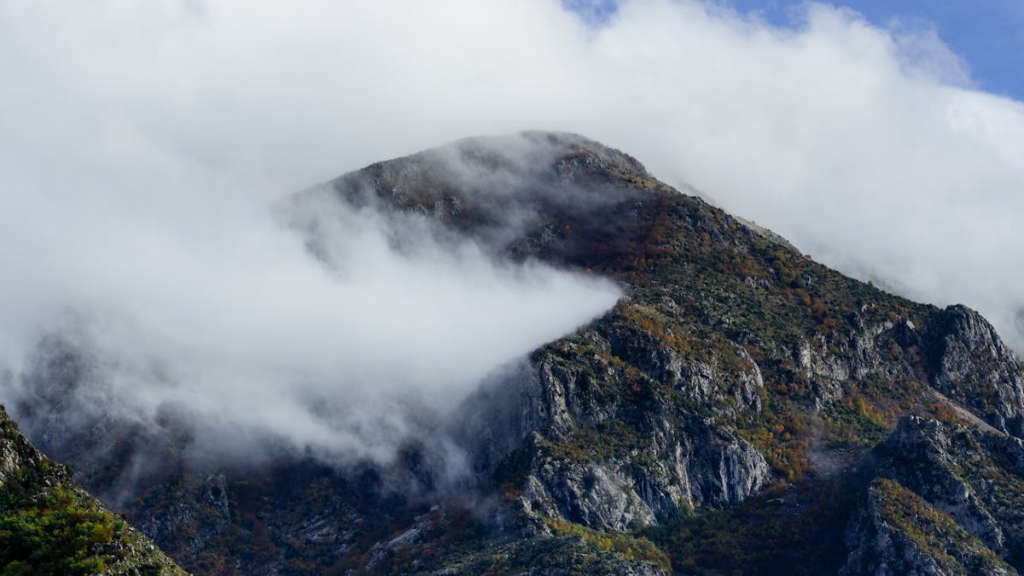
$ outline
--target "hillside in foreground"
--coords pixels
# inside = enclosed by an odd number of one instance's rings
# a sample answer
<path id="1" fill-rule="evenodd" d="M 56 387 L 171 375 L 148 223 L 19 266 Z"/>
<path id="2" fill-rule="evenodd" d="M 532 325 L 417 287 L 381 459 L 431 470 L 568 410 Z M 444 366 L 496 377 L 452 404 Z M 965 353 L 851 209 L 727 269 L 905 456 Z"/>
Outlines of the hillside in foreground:
<path id="1" fill-rule="evenodd" d="M 100 574 L 110 576 L 186 576 L 184 572 L 154 546 L 152 542 L 72 482 L 68 468 L 45 457 L 22 436 L 4 409 L 0 406 L 0 574 L 7 576 L 24 575 L 41 576 L 58 575 L 67 576 Z"/>

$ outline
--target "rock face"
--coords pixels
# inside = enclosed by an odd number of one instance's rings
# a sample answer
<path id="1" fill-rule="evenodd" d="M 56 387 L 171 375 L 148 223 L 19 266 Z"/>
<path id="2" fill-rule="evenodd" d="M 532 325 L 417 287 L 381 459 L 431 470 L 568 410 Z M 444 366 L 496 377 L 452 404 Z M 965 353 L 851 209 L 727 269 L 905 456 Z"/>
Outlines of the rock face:
<path id="1" fill-rule="evenodd" d="M 869 488 L 863 507 L 855 519 L 848 537 L 851 548 L 849 560 L 840 572 L 840 576 L 942 576 L 965 575 L 1005 576 L 1016 573 L 981 542 L 969 534 L 952 519 L 894 481 L 881 479 L 873 482 Z"/>
<path id="2" fill-rule="evenodd" d="M 955 420 L 945 423 L 934 420 L 911 416 L 902 420 L 890 438 L 874 451 L 878 461 L 878 475 L 893 479 L 948 516 L 992 551 L 1019 567 L 1024 557 L 1024 461 L 1024 440 L 994 431 L 988 431 Z"/>
<path id="3" fill-rule="evenodd" d="M 506 467 L 528 464 L 520 498 L 522 509 L 533 515 L 564 518 L 598 529 L 621 531 L 657 524 L 683 510 L 706 505 L 723 506 L 740 502 L 766 484 L 770 474 L 765 458 L 746 440 L 737 436 L 729 423 L 741 413 L 756 414 L 760 407 L 761 376 L 754 362 L 733 373 L 699 362 L 685 362 L 670 348 L 658 343 L 648 334 L 628 328 L 624 319 L 614 314 L 572 338 L 550 345 L 535 353 L 528 364 L 507 377 L 488 384 L 465 408 L 469 428 L 461 432 L 466 439 L 476 439 L 477 471 L 490 476 Z M 686 404 L 713 405 L 716 400 L 733 403 L 718 415 L 722 422 L 719 426 L 686 409 Z M 494 442 L 498 437 L 519 442 Z"/>
<path id="4" fill-rule="evenodd" d="M 152 439 L 122 423 L 64 418 L 76 409 L 63 392 L 88 365 L 65 357 L 27 383 L 25 415 L 48 451 L 77 465 L 83 482 L 99 493 L 112 493 L 137 453 L 160 445 L 165 465 L 143 480 L 119 507 L 179 561 L 197 572 L 216 575 L 529 573 L 698 574 L 1013 574 L 1024 566 L 1022 539 L 1024 368 L 981 315 L 961 306 L 939 309 L 893 296 L 817 264 L 784 241 L 658 181 L 634 158 L 579 136 L 537 132 L 496 138 L 472 139 L 368 167 L 298 195 L 287 217 L 315 257 L 328 258 L 318 231 L 336 201 L 374 209 L 384 218 L 412 218 L 443 239 L 471 239 L 497 260 L 538 261 L 612 279 L 626 295 L 607 315 L 499 370 L 459 407 L 444 433 L 471 465 L 452 487 L 441 481 L 442 450 L 412 442 L 391 468 L 362 464 L 339 469 L 293 453 L 256 469 L 211 466 L 198 471 L 174 459 L 176 445 L 188 439 L 170 424 L 166 435 Z M 103 447 L 101 461 L 82 458 L 84 445 Z"/>
<path id="5" fill-rule="evenodd" d="M 1024 437 L 1024 369 L 991 326 L 980 314 L 963 306 L 951 306 L 935 319 L 933 329 L 933 370 L 932 385 L 939 391 L 969 407 L 995 428 L 1018 437 Z"/>
<path id="6" fill-rule="evenodd" d="M 0 571 L 6 574 L 61 575 L 89 574 L 116 575 L 182 575 L 186 574 L 141 534 L 108 511 L 91 496 L 73 484 L 68 469 L 47 459 L 20 434 L 4 409 L 0 406 Z"/>

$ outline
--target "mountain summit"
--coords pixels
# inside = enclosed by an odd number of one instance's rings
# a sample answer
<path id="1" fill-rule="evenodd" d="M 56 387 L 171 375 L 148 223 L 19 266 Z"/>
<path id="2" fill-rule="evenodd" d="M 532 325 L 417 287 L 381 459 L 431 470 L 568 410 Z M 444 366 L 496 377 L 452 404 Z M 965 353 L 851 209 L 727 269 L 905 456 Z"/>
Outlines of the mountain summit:
<path id="1" fill-rule="evenodd" d="M 634 157 L 573 134 L 530 132 L 508 136 L 469 139 L 407 157 L 374 164 L 297 195 L 286 213 L 315 257 L 327 258 L 319 232 L 325 204 L 338 203 L 396 218 L 415 217 L 440 240 L 472 241 L 499 262 L 538 262 L 615 281 L 625 294 L 606 315 L 493 374 L 429 436 L 408 441 L 393 464 L 330 465 L 305 454 L 290 454 L 252 467 L 175 461 L 176 446 L 188 439 L 187 430 L 162 437 L 163 465 L 140 476 L 130 494 L 118 493 L 116 482 L 138 453 L 154 445 L 130 425 L 76 419 L 68 433 L 36 438 L 51 455 L 75 465 L 86 488 L 117 498 L 117 507 L 181 565 L 201 574 L 809 574 L 1017 574 L 1024 563 L 1024 368 L 984 318 L 964 305 L 942 309 L 900 298 L 821 266 L 778 237 L 655 179 Z M 39 395 L 20 414 L 66 415 L 75 406 L 53 395 Z M 75 371 L 53 369 L 34 382 L 75 386 Z M 82 446 L 106 430 L 101 458 Z M 451 478 L 453 451 L 465 467 Z"/>

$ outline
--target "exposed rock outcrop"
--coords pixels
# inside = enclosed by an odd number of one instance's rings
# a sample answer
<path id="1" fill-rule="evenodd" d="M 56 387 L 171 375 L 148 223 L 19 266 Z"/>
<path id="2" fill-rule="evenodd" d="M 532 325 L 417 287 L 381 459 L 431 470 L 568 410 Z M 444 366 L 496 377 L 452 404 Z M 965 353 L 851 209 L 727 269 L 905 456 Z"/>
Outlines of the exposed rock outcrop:
<path id="1" fill-rule="evenodd" d="M 735 370 L 685 359 L 647 333 L 627 326 L 625 319 L 613 315 L 573 338 L 540 350 L 528 361 L 488 385 L 480 396 L 466 405 L 468 427 L 461 435 L 472 440 L 478 473 L 510 477 L 507 468 L 518 467 L 523 510 L 540 517 L 562 517 L 593 528 L 622 531 L 659 523 L 682 510 L 704 505 L 721 506 L 738 503 L 763 486 L 771 474 L 764 458 L 747 440 L 738 437 L 729 425 L 740 414 L 758 414 L 763 383 L 757 364 L 748 358 Z M 689 406 L 726 407 L 707 417 L 693 412 Z"/>
<path id="2" fill-rule="evenodd" d="M 1024 369 L 1014 353 L 1003 342 L 991 324 L 975 311 L 963 306 L 951 306 L 936 316 L 930 329 L 932 374 L 931 385 L 946 395 L 970 408 L 995 428 L 1018 437 L 1024 437 Z"/>
<path id="3" fill-rule="evenodd" d="M 945 423 L 936 420 L 911 416 L 903 419 L 891 437 L 875 450 L 878 474 L 893 479 L 947 515 L 961 527 L 985 544 L 989 549 L 1018 566 L 1024 558 L 1024 470 L 1020 466 L 1024 453 L 1024 443 L 1016 437 L 985 431 L 968 423 L 953 421 Z"/>
<path id="4" fill-rule="evenodd" d="M 854 520 L 847 538 L 851 551 L 847 562 L 840 572 L 840 576 L 1010 576 L 1017 573 L 981 542 L 969 534 L 948 516 L 932 507 L 918 496 L 891 480 L 880 479 L 873 482 L 869 488 L 863 505 Z"/>

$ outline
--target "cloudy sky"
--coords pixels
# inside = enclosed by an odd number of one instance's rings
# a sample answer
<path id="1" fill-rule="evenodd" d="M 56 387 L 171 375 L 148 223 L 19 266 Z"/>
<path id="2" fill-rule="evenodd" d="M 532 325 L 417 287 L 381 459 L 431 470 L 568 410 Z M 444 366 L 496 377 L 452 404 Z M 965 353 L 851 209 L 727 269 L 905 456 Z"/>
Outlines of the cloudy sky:
<path id="1" fill-rule="evenodd" d="M 983 311 L 1018 350 L 1024 350 L 1024 234 L 1024 107 L 1021 96 L 1015 4 L 994 2 L 958 26 L 957 11 L 919 3 L 853 5 L 635 0 L 613 4 L 546 0 L 376 1 L 372 2 L 193 0 L 71 2 L 0 0 L 0 172 L 4 177 L 0 218 L 0 358 L 16 374 L 39 334 L 70 323 L 79 327 L 144 412 L 170 399 L 202 407 L 225 421 L 261 422 L 299 443 L 350 444 L 361 440 L 308 417 L 308 406 L 286 395 L 300 379 L 309 396 L 350 404 L 359 388 L 337 383 L 387 377 L 397 390 L 443 390 L 460 381 L 446 401 L 455 402 L 482 372 L 582 323 L 614 302 L 615 288 L 548 269 L 502 270 L 468 247 L 451 257 L 426 248 L 420 260 L 395 256 L 381 240 L 386 222 L 340 230 L 338 242 L 363 258 L 346 283 L 327 277 L 271 219 L 269 207 L 289 194 L 374 161 L 413 152 L 464 136 L 534 129 L 572 130 L 632 153 L 667 183 L 693 185 L 726 209 L 777 230 L 820 261 L 911 297 L 942 305 L 960 301 Z M 409 354 L 365 353 L 365 344 Z M 464 364 L 466 346 L 478 346 L 474 363 Z M 467 298 L 479 314 L 458 314 Z M 513 335 L 478 342 L 476 333 Z M 274 413 L 251 412 L 264 405 L 283 407 Z M 425 377 L 425 361 L 442 368 Z"/>
<path id="2" fill-rule="evenodd" d="M 933 29 L 946 45 L 969 65 L 972 81 L 985 90 L 1019 99 L 1024 98 L 1024 76 L 1020 72 L 1024 67 L 1024 4 L 1016 0 L 989 0 L 982 2 L 967 0 L 949 0 L 942 2 L 927 0 L 850 0 L 831 4 L 838 8 L 851 10 L 876 26 L 895 28 L 910 26 Z M 749 18 L 759 19 L 778 27 L 799 29 L 805 22 L 806 0 L 716 0 L 715 4 Z M 617 12 L 620 2 L 616 0 L 563 0 L 565 7 L 582 15 L 595 25 L 605 24 Z"/>
<path id="3" fill-rule="evenodd" d="M 949 0 L 942 2 L 926 0 L 853 0 L 837 4 L 855 11 L 876 25 L 889 27 L 914 26 L 934 29 L 939 37 L 969 66 L 971 79 L 979 88 L 1019 99 L 1024 97 L 1024 76 L 1020 73 L 1024 66 L 1024 6 L 1019 0 L 988 0 L 981 2 L 966 0 Z M 777 25 L 799 26 L 802 0 L 727 0 L 723 3 L 746 14 L 761 17 Z M 608 3 L 604 13 L 611 13 L 614 3 Z"/>

